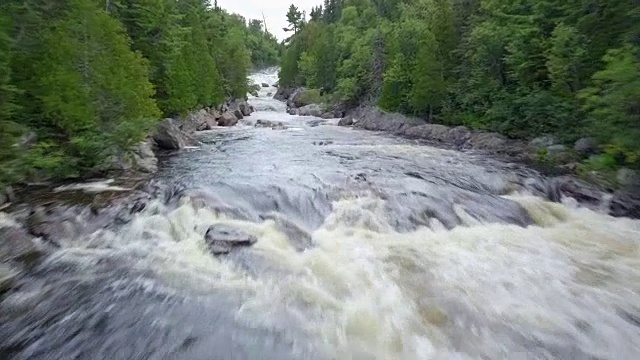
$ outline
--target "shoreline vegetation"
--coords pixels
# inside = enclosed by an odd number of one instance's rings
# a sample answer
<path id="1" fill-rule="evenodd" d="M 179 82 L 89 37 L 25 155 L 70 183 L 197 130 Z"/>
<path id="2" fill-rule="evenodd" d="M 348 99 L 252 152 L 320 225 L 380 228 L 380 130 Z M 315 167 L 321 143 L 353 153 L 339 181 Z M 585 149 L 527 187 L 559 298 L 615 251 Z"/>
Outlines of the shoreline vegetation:
<path id="1" fill-rule="evenodd" d="M 153 149 L 164 147 L 156 140 L 174 130 L 183 130 L 187 135 L 174 133 L 167 146 L 181 145 L 188 140 L 188 132 L 216 125 L 230 125 L 251 111 L 245 101 L 249 86 L 247 77 L 251 69 L 278 65 L 282 47 L 273 35 L 265 31 L 261 20 L 249 20 L 201 0 L 114 0 L 106 2 L 95 0 L 74 0 L 62 2 L 49 0 L 7 0 L 0 5 L 0 170 L 0 202 L 12 199 L 13 191 L 6 186 L 93 177 L 109 171 L 136 168 L 142 172 L 154 169 Z"/>
<path id="2" fill-rule="evenodd" d="M 292 105 L 291 113 L 346 113 L 363 108 L 377 108 L 389 115 L 372 122 L 378 130 L 394 125 L 383 123 L 401 116 L 423 123 L 494 134 L 507 142 L 526 143 L 527 153 L 533 149 L 533 159 L 538 165 L 562 167 L 586 180 L 608 188 L 639 186 L 640 150 L 640 7 L 624 0 L 596 1 L 567 4 L 556 1 L 512 0 L 507 2 L 492 0 L 325 0 L 323 4 L 313 8 L 308 17 L 293 4 L 286 15 L 291 34 L 282 56 L 277 98 Z M 303 101 L 303 106 L 295 106 L 301 92 L 314 101 Z"/>

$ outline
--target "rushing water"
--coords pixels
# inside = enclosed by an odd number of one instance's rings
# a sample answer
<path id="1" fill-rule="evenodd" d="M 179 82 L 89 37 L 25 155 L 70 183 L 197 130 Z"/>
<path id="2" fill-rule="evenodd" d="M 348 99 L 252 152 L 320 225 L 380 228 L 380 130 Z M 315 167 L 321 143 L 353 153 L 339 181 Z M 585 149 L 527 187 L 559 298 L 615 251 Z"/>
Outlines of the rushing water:
<path id="1" fill-rule="evenodd" d="M 266 95 L 276 91 L 271 86 L 249 101 L 259 110 L 236 127 L 200 133 L 204 145 L 164 157 L 156 179 L 172 186 L 176 197 L 159 197 L 125 224 L 104 227 L 61 242 L 60 247 L 22 279 L 17 289 L 7 295 L 0 307 L 0 359 L 441 359 L 639 359 L 640 353 L 640 221 L 609 217 L 599 210 L 580 207 L 569 198 L 554 204 L 527 192 L 527 181 L 542 181 L 535 172 L 477 154 L 446 150 L 391 136 L 335 126 L 336 121 L 285 115 L 283 105 Z M 223 257 L 213 257 L 205 245 L 204 234 L 211 224 L 231 224 L 258 237 L 257 244 Z M 252 127 L 258 120 L 283 121 L 284 129 Z M 254 82 L 276 83 L 275 72 L 254 75 Z"/>

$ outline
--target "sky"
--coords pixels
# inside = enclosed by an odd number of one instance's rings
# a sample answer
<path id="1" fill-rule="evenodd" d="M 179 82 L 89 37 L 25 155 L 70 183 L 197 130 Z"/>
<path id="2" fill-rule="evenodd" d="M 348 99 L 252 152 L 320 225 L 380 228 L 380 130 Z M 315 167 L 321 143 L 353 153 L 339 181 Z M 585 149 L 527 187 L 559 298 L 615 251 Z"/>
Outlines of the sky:
<path id="1" fill-rule="evenodd" d="M 248 20 L 253 19 L 262 19 L 262 12 L 264 14 L 269 32 L 274 34 L 280 41 L 289 36 L 281 29 L 288 26 L 286 19 L 286 14 L 290 5 L 293 3 L 302 11 L 303 9 L 308 15 L 312 7 L 323 3 L 323 0 L 218 0 L 218 6 L 225 9 L 229 12 L 233 13 L 237 13 L 243 16 Z"/>

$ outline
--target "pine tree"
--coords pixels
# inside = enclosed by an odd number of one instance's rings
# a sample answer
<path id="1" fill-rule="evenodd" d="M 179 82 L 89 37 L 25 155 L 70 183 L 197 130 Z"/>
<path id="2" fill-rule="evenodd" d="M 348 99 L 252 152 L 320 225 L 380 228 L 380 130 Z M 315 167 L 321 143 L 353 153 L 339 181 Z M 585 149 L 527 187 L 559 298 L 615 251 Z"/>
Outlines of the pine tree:
<path id="1" fill-rule="evenodd" d="M 147 79 L 146 61 L 130 50 L 127 38 L 118 22 L 109 16 L 91 0 L 72 0 L 68 2 L 69 10 L 66 15 L 53 24 L 52 31 L 44 37 L 44 51 L 35 76 L 34 97 L 40 101 L 43 116 L 49 127 L 49 133 L 42 134 L 47 138 L 46 147 L 58 148 L 69 157 L 64 167 L 92 168 L 100 164 L 115 147 L 125 148 L 134 144 L 143 138 L 159 115 L 158 111 L 152 98 L 153 90 Z"/>

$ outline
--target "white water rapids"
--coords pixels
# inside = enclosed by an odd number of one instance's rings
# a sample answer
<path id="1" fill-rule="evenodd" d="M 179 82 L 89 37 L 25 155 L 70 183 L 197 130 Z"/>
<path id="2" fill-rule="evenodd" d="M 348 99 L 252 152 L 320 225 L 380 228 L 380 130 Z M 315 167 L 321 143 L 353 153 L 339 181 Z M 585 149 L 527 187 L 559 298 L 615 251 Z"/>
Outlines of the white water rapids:
<path id="1" fill-rule="evenodd" d="M 145 210 L 124 225 L 107 227 L 68 239 L 24 280 L 23 286 L 5 297 L 0 308 L 0 348 L 16 359 L 400 359 L 640 359 L 640 221 L 613 217 L 577 205 L 571 198 L 553 204 L 519 187 L 516 172 L 537 176 L 525 169 L 469 153 L 440 149 L 393 137 L 334 126 L 336 121 L 307 125 L 314 119 L 285 115 L 284 105 L 266 96 L 276 90 L 270 86 L 250 101 L 258 111 L 237 128 L 213 130 L 202 135 L 205 144 L 162 160 L 159 180 L 187 184 L 184 194 L 173 203 L 153 198 Z M 210 224 L 230 224 L 259 238 L 255 245 L 223 257 L 212 256 L 203 237 Z M 286 130 L 252 127 L 256 120 L 283 121 Z M 255 83 L 276 83 L 275 72 L 254 75 Z"/>

